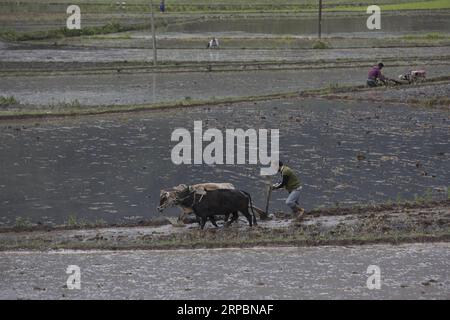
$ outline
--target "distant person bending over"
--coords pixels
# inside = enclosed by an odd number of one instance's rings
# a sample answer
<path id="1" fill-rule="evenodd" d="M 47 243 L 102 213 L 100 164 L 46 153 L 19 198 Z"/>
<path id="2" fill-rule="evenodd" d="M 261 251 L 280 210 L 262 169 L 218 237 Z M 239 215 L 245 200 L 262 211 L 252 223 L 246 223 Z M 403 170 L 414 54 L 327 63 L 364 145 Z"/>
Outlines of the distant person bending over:
<path id="1" fill-rule="evenodd" d="M 368 74 L 367 85 L 370 87 L 374 87 L 378 86 L 378 80 L 384 81 L 385 79 L 381 71 L 384 66 L 385 65 L 381 62 L 379 62 L 379 63 L 371 68 Z"/>
<path id="2" fill-rule="evenodd" d="M 218 48 L 219 46 L 219 42 L 217 38 L 215 38 L 211 39 L 208 43 L 207 48 Z"/>
<path id="3" fill-rule="evenodd" d="M 287 200 L 286 198 L 286 203 L 291 209 L 294 215 L 296 215 L 297 219 L 301 219 L 304 213 L 304 209 L 300 207 L 298 201 L 300 197 L 301 183 L 298 177 L 294 173 L 291 168 L 283 164 L 283 162 L 279 161 L 279 166 L 278 171 L 282 177 L 282 181 L 272 186 L 273 191 L 274 190 L 282 188 L 286 189 L 289 193 Z"/>
<path id="4" fill-rule="evenodd" d="M 212 44 L 214 48 L 218 48 L 219 46 L 219 42 L 217 38 L 213 38 L 213 44 Z"/>

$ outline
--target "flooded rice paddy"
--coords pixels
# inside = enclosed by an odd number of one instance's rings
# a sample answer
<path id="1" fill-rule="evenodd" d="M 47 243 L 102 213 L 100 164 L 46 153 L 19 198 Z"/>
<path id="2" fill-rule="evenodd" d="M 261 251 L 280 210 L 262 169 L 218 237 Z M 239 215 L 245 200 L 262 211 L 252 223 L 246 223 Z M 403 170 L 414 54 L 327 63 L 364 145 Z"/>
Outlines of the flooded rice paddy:
<path id="1" fill-rule="evenodd" d="M 353 85 L 365 84 L 367 68 L 334 68 L 327 70 L 325 78 L 323 69 L 311 70 L 284 70 L 274 71 L 266 70 L 241 72 L 165 73 L 121 74 L 115 73 L 87 75 L 57 75 L 4 77 L 0 84 L 0 95 L 13 96 L 23 105 L 48 106 L 63 102 L 70 103 L 77 101 L 84 106 L 138 104 L 177 101 L 186 99 L 207 100 L 217 98 L 251 96 L 284 92 L 292 92 L 325 87 L 332 84 Z M 420 69 L 426 67 L 428 77 L 432 78 L 449 74 L 450 65 L 412 65 L 408 67 L 390 67 L 386 74 L 393 78 L 412 69 Z"/>
<path id="2" fill-rule="evenodd" d="M 39 120 L 5 123 L 0 124 L 0 192 L 1 224 L 10 225 L 18 216 L 29 218 L 32 222 L 63 223 L 70 214 L 93 222 L 99 218 L 109 222 L 117 222 L 155 217 L 160 189 L 184 183 L 195 183 L 207 181 L 227 181 L 251 193 L 256 206 L 263 206 L 266 186 L 263 178 L 259 176 L 259 167 L 252 165 L 187 165 L 175 166 L 171 160 L 171 150 L 176 143 L 171 141 L 171 132 L 180 126 L 192 132 L 194 120 L 203 120 L 203 129 L 214 128 L 221 130 L 239 128 L 255 128 L 280 129 L 280 151 L 282 159 L 298 173 L 303 183 L 301 202 L 306 209 L 322 206 L 346 205 L 404 199 L 414 199 L 415 195 L 427 194 L 440 199 L 447 197 L 447 188 L 450 184 L 450 117 L 447 111 L 412 108 L 406 106 L 359 102 L 340 102 L 324 100 L 303 100 L 295 99 L 241 104 L 233 106 L 201 107 L 160 112 L 146 112 L 116 116 L 79 118 L 43 121 Z M 284 203 L 286 193 L 278 191 L 273 193 L 272 210 L 286 209 Z M 177 215 L 179 210 L 170 210 L 168 214 Z"/>
<path id="3" fill-rule="evenodd" d="M 379 245 L 348 247 L 331 246 L 307 248 L 274 248 L 148 251 L 123 251 L 119 252 L 101 251 L 1 252 L 0 273 L 5 275 L 0 283 L 0 298 L 5 299 L 212 299 L 294 299 L 450 299 L 449 269 L 450 247 L 448 243 L 433 243 L 431 244 Z M 67 280 L 66 269 L 69 264 L 76 264 L 83 269 L 81 290 L 69 290 L 64 284 Z M 367 266 L 373 264 L 382 266 L 382 286 L 380 290 L 368 290 L 367 285 Z"/>
<path id="4" fill-rule="evenodd" d="M 417 58 L 433 60 L 437 57 L 446 57 L 450 55 L 449 46 L 434 46 L 432 47 L 417 47 L 413 49 L 404 47 L 390 48 L 355 48 L 322 50 L 306 49 L 262 49 L 258 50 L 250 49 L 230 49 L 208 50 L 204 48 L 196 49 L 158 49 L 158 61 L 171 62 L 253 62 L 265 62 L 269 61 L 284 62 L 295 62 L 310 63 L 324 61 L 335 62 L 339 60 L 369 60 L 376 61 L 381 58 L 386 61 L 391 59 L 402 61 L 408 60 L 413 61 Z M 87 48 L 71 48 L 49 47 L 37 48 L 17 47 L 13 48 L 0 49 L 0 61 L 7 63 L 38 63 L 47 62 L 56 63 L 63 62 L 78 63 L 133 62 L 152 62 L 152 51 L 148 49 L 120 48 L 105 49 Z"/>
<path id="5" fill-rule="evenodd" d="M 382 30 L 369 30 L 366 26 L 367 15 L 340 16 L 335 13 L 323 14 L 322 32 L 324 35 L 337 36 L 347 36 L 354 37 L 371 35 L 372 36 L 385 37 L 386 35 L 401 34 L 419 32 L 437 32 L 441 31 L 446 32 L 450 29 L 450 22 L 446 13 L 423 13 L 396 14 L 387 14 L 383 15 Z M 311 17 L 286 17 L 258 18 L 252 17 L 228 19 L 220 19 L 208 20 L 198 19 L 197 21 L 181 24 L 173 24 L 166 27 L 164 31 L 186 33 L 192 34 L 199 33 L 213 33 L 219 36 L 231 33 L 252 34 L 299 35 L 312 36 L 317 34 L 317 18 L 315 15 Z"/>
<path id="6" fill-rule="evenodd" d="M 236 14 L 184 14 L 181 19 L 175 16 L 157 17 L 157 22 L 162 22 L 158 29 L 158 34 L 163 35 L 172 33 L 189 34 L 213 34 L 220 36 L 235 34 L 295 35 L 308 36 L 317 35 L 317 17 L 315 13 L 309 14 L 280 13 L 276 15 L 267 15 L 255 13 L 238 13 Z M 382 30 L 368 30 L 366 26 L 367 14 L 363 13 L 351 13 L 323 12 L 322 35 L 356 37 L 360 36 L 383 37 L 387 35 L 394 35 L 409 34 L 417 32 L 446 32 L 450 29 L 449 12 L 441 9 L 441 11 L 414 11 L 399 13 L 384 13 L 382 19 Z M 67 5 L 56 6 L 53 4 L 44 10 L 45 14 L 34 13 L 36 18 L 30 19 L 29 15 L 15 12 L 11 15 L 6 14 L 0 15 L 0 24 L 4 29 L 22 32 L 62 28 L 66 25 L 66 17 L 59 14 L 66 11 Z M 84 13 L 83 18 L 83 26 L 101 26 L 113 21 L 124 25 L 149 24 L 148 14 L 127 12 L 126 14 L 122 13 L 108 13 L 96 14 Z"/>

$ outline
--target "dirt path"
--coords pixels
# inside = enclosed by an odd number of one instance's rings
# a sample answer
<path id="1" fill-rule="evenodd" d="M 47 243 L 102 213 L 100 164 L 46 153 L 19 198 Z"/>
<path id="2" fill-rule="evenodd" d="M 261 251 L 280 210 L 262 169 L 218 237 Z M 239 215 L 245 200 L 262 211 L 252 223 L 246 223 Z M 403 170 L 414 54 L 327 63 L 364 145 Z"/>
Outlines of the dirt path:
<path id="1" fill-rule="evenodd" d="M 28 229 L 13 228 L 0 230 L 0 251 L 21 250 L 44 250 L 67 249 L 90 250 L 171 249 L 216 248 L 296 245 L 302 246 L 355 244 L 398 243 L 425 241 L 446 241 L 450 239 L 450 200 L 437 203 L 394 205 L 388 205 L 360 208 L 334 208 L 309 211 L 300 223 L 282 212 L 276 212 L 271 220 L 259 220 L 257 227 L 249 227 L 245 218 L 241 217 L 239 222 L 229 227 L 223 227 L 223 221 L 218 221 L 219 228 L 214 227 L 208 222 L 205 230 L 200 230 L 197 223 L 185 224 L 178 223 L 176 218 L 160 217 L 133 225 L 129 223 L 124 225 L 106 225 L 93 227 L 88 225 L 71 225 L 52 228 L 41 226 L 28 227 Z"/>
<path id="2" fill-rule="evenodd" d="M 13 299 L 343 299 L 450 299 L 450 243 L 436 243 L 431 244 L 412 244 L 396 246 L 379 245 L 352 247 L 274 248 L 196 250 L 159 251 L 91 252 L 70 251 L 66 252 L 0 252 L 0 298 Z M 67 277 L 66 270 L 69 265 L 78 265 L 81 270 L 81 289 L 69 290 L 66 286 Z M 381 288 L 372 290 L 367 289 L 368 265 L 376 265 L 380 268 Z"/>

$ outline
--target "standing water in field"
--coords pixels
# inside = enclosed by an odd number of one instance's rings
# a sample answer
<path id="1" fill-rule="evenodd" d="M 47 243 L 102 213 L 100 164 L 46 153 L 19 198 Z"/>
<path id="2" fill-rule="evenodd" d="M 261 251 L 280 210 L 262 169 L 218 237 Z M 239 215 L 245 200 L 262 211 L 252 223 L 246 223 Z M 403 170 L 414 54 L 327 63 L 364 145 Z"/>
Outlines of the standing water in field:
<path id="1" fill-rule="evenodd" d="M 225 107 L 202 107 L 161 112 L 149 112 L 114 116 L 42 121 L 27 121 L 0 125 L 0 151 L 2 158 L 0 169 L 0 183 L 1 225 L 11 225 L 17 217 L 25 217 L 35 222 L 50 223 L 63 223 L 70 214 L 91 221 L 98 219 L 115 222 L 156 216 L 160 189 L 184 183 L 189 184 L 204 182 L 228 182 L 251 193 L 256 206 L 264 206 L 266 186 L 257 166 L 249 165 L 173 165 L 170 152 L 176 143 L 171 141 L 171 132 L 181 127 L 192 131 L 194 121 L 202 120 L 204 129 L 211 128 L 220 129 L 251 128 L 280 129 L 280 153 L 283 160 L 297 172 L 303 183 L 300 202 L 307 209 L 321 206 L 348 205 L 401 199 L 410 199 L 427 194 L 439 199 L 447 198 L 447 189 L 450 178 L 450 120 L 446 111 L 415 108 L 399 105 L 379 105 L 372 103 L 355 103 L 314 100 L 280 100 Z M 284 202 L 286 194 L 282 191 L 273 193 L 272 210 L 286 209 Z M 168 214 L 179 214 L 176 209 Z"/>
<path id="2" fill-rule="evenodd" d="M 443 13 L 432 13 L 386 14 L 382 16 L 382 30 L 368 30 L 366 26 L 366 21 L 369 15 L 340 16 L 333 13 L 323 15 L 322 35 L 354 37 L 363 36 L 374 36 L 383 37 L 387 35 L 404 34 L 409 34 L 417 32 L 448 32 L 450 29 L 450 23 L 449 14 Z M 245 18 L 201 20 L 182 24 L 173 24 L 168 26 L 165 31 L 191 34 L 194 33 L 210 33 L 219 34 L 242 33 L 276 35 L 294 35 L 317 36 L 317 19 L 314 15 L 313 17 L 269 17 L 259 18 L 249 17 Z"/>

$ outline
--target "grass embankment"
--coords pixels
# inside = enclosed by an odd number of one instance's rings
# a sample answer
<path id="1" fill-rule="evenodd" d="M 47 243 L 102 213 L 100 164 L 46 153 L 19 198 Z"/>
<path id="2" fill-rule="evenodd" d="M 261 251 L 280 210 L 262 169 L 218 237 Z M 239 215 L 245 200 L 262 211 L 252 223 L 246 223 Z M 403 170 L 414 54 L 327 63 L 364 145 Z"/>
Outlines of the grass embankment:
<path id="1" fill-rule="evenodd" d="M 56 29 L 44 31 L 24 32 L 22 33 L 11 30 L 0 32 L 0 38 L 9 41 L 27 41 L 34 40 L 57 39 L 67 37 L 88 36 L 104 34 L 116 33 L 135 30 L 140 30 L 148 26 L 146 25 L 121 25 L 123 24 L 112 22 L 114 23 L 109 23 L 103 26 L 94 27 L 84 27 L 78 30 L 72 30 L 65 27 L 63 28 Z"/>
<path id="2" fill-rule="evenodd" d="M 282 36 L 258 37 L 224 37 L 220 39 L 222 48 L 227 49 L 237 49 L 241 50 L 245 49 L 266 50 L 295 49 L 342 49 L 353 48 L 357 49 L 362 48 L 386 48 L 436 46 L 445 46 L 450 45 L 450 34 L 435 32 L 420 34 L 378 39 L 358 37 L 347 38 L 341 37 L 329 37 L 319 40 L 314 37 L 291 36 L 287 35 Z M 101 36 L 83 37 L 75 39 L 71 38 L 66 41 L 59 41 L 58 44 L 66 45 L 87 46 L 101 46 L 119 48 L 125 48 L 127 47 L 147 49 L 151 50 L 151 44 L 141 38 L 128 34 Z M 209 38 L 205 36 L 200 36 L 189 38 L 185 37 L 177 38 L 164 38 L 158 39 L 158 49 L 203 49 L 205 44 Z"/>
<path id="3" fill-rule="evenodd" d="M 59 104 L 32 110 L 12 110 L 0 111 L 0 120 L 15 119 L 42 118 L 78 116 L 95 115 L 121 113 L 135 112 L 153 110 L 167 110 L 176 108 L 191 107 L 206 105 L 212 106 L 215 105 L 223 105 L 233 103 L 257 101 L 262 101 L 274 99 L 288 98 L 298 96 L 298 92 L 288 92 L 258 96 L 236 97 L 206 100 L 196 100 L 189 97 L 179 101 L 165 102 L 153 104 L 127 105 L 93 106 L 95 107 L 82 106 L 76 101 L 69 103 L 63 103 Z"/>
<path id="4" fill-rule="evenodd" d="M 450 34 L 448 34 L 437 32 L 430 32 L 432 33 L 419 34 L 405 35 L 401 37 L 402 39 L 407 40 L 412 40 L 410 41 L 419 40 L 446 40 L 450 39 Z"/>
<path id="5" fill-rule="evenodd" d="M 429 10 L 450 9 L 450 1 L 446 0 L 432 0 L 428 1 L 410 1 L 406 2 L 394 1 L 397 3 L 386 3 L 384 4 L 370 3 L 378 5 L 382 11 L 392 11 L 415 10 Z M 330 8 L 325 8 L 324 11 L 367 11 L 367 4 L 356 4 L 351 6 L 347 5 L 338 5 L 334 7 Z"/>
<path id="6" fill-rule="evenodd" d="M 448 217 L 450 201 L 442 201 L 441 202 L 404 204 L 347 208 L 320 209 L 307 213 L 308 219 L 320 216 L 331 216 L 343 218 L 333 226 L 324 226 L 317 220 L 309 224 L 292 221 L 284 227 L 277 227 L 265 225 L 261 221 L 258 227 L 249 228 L 243 225 L 226 228 L 200 230 L 196 228 L 164 233 L 152 229 L 147 232 L 142 229 L 135 231 L 131 228 L 112 228 L 90 230 L 42 231 L 15 233 L 0 233 L 0 250 L 12 250 L 23 249 L 38 250 L 61 249 L 95 249 L 118 250 L 143 249 L 180 249 L 242 247 L 269 246 L 306 246 L 329 245 L 348 245 L 382 243 L 392 243 L 450 241 L 450 225 Z"/>
<path id="7" fill-rule="evenodd" d="M 450 241 L 450 228 L 448 230 L 432 234 L 420 233 L 404 233 L 394 232 L 381 235 L 354 235 L 348 236 L 325 234 L 318 234 L 309 237 L 300 232 L 296 234 L 293 232 L 289 235 L 270 236 L 266 232 L 260 232 L 256 233 L 251 230 L 247 231 L 248 239 L 243 239 L 242 235 L 242 231 L 238 233 L 229 233 L 230 238 L 218 238 L 214 236 L 214 231 L 210 230 L 201 233 L 202 238 L 195 236 L 201 232 L 195 231 L 192 233 L 192 237 L 178 237 L 168 238 L 164 240 L 154 241 L 150 239 L 137 240 L 130 242 L 110 242 L 106 240 L 99 239 L 87 242 L 80 242 L 70 241 L 55 243 L 45 239 L 36 239 L 18 242 L 0 242 L 0 251 L 29 250 L 37 250 L 41 251 L 54 250 L 161 250 L 194 249 L 233 248 L 274 247 L 295 246 L 299 247 L 316 246 L 335 246 L 381 244 L 423 243 L 430 242 L 446 242 Z M 265 233 L 265 237 L 261 236 L 261 233 Z M 259 235 L 254 238 L 254 234 Z"/>

